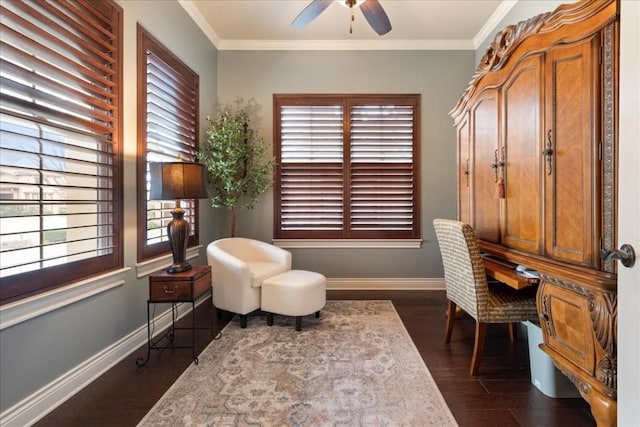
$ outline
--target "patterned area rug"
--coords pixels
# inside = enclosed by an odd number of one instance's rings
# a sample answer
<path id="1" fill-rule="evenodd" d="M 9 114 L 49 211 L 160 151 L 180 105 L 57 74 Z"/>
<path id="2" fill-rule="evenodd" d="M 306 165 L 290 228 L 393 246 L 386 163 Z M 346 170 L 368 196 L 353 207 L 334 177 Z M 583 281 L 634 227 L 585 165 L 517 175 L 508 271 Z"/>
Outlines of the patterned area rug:
<path id="1" fill-rule="evenodd" d="M 390 301 L 327 301 L 319 319 L 309 315 L 303 319 L 302 331 L 296 332 L 293 318 L 275 315 L 273 327 L 268 327 L 264 316 L 252 316 L 246 329 L 241 329 L 237 317 L 223 329 L 221 339 L 213 341 L 199 356 L 199 364 L 190 366 L 140 422 L 139 426 L 418 426 L 458 426 L 434 381 Z"/>

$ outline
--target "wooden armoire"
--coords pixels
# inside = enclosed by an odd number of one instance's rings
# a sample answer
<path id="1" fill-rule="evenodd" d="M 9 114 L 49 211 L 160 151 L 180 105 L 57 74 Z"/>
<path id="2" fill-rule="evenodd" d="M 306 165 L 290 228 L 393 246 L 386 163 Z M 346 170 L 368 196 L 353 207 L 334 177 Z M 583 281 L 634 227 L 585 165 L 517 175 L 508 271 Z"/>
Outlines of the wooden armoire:
<path id="1" fill-rule="evenodd" d="M 619 38 L 619 6 L 615 0 L 583 0 L 507 27 L 500 32 L 488 48 L 469 84 L 451 113 L 457 133 L 457 161 L 458 219 L 474 226 L 482 252 L 537 270 L 541 277 L 537 297 L 538 309 L 544 340 L 541 347 L 565 375 L 569 377 L 589 404 L 599 427 L 616 425 L 617 349 L 617 293 L 616 264 L 603 255 L 616 246 L 618 52 Z"/>

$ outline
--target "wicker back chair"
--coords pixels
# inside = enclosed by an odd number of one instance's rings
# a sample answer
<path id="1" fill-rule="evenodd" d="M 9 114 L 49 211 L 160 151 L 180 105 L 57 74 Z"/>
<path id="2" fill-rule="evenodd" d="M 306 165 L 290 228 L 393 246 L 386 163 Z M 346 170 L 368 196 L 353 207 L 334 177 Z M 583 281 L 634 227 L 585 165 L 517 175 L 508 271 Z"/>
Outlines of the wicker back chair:
<path id="1" fill-rule="evenodd" d="M 486 334 L 486 328 L 488 323 L 508 323 L 512 329 L 512 323 L 537 318 L 535 295 L 535 288 L 516 290 L 502 283 L 488 283 L 482 258 L 471 226 L 458 221 L 445 219 L 435 219 L 433 223 L 441 253 L 444 269 L 446 292 L 448 303 L 445 336 L 445 344 L 450 342 L 457 306 L 476 320 L 474 349 L 470 369 L 470 375 L 477 375 Z"/>

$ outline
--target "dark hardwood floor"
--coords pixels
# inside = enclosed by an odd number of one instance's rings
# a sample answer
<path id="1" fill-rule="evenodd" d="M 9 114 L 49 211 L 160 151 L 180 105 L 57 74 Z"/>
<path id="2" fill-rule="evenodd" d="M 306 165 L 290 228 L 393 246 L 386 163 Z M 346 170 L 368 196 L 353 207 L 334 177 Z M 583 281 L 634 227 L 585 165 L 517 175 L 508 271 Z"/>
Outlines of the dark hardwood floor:
<path id="1" fill-rule="evenodd" d="M 539 427 L 567 426 L 578 427 L 595 425 L 587 404 L 581 398 L 555 399 L 546 396 L 530 383 L 528 347 L 526 340 L 509 341 L 506 327 L 497 324 L 489 327 L 479 376 L 471 377 L 468 372 L 473 345 L 474 324 L 471 318 L 466 317 L 457 321 L 454 327 L 452 342 L 447 345 L 443 344 L 446 300 L 443 291 L 328 291 L 328 299 L 390 299 L 394 305 L 460 426 L 480 427 L 489 426 L 509 427 L 514 426 Z M 84 389 L 38 422 L 36 426 L 135 426 L 191 362 L 191 351 L 182 349 L 158 351 L 152 351 L 150 361 L 143 367 L 136 367 L 135 359 L 146 354 L 145 345 L 123 360 Z M 230 320 L 224 317 L 220 321 L 212 312 L 211 304 L 201 304 L 196 310 L 196 322 L 203 324 L 213 317 L 215 334 Z M 198 330 L 195 341 L 199 352 L 213 339 L 207 330 Z M 180 322 L 192 322 L 189 315 Z M 181 335 L 186 334 L 189 338 L 191 332 L 181 331 Z M 179 335 L 176 339 L 187 338 Z"/>

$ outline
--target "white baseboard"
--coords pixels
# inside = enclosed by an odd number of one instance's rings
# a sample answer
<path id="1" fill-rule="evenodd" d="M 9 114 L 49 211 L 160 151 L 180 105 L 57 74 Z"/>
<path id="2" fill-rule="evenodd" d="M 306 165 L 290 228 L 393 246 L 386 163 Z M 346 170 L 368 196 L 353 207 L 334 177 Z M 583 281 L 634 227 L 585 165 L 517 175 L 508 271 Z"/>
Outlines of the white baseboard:
<path id="1" fill-rule="evenodd" d="M 147 339 L 147 325 L 142 325 L 136 330 L 56 379 L 0 414 L 0 427 L 22 427 L 32 425 L 85 387 L 116 364 L 146 343 Z M 444 290 L 444 279 L 402 278 L 327 278 L 327 290 Z M 168 310 L 155 318 L 155 331 L 160 332 L 167 328 L 171 322 L 171 312 Z M 178 318 L 182 317 L 191 311 L 191 303 L 178 304 Z M 208 299 L 208 296 L 197 301 L 196 306 Z"/>
<path id="2" fill-rule="evenodd" d="M 445 290 L 445 285 L 444 278 L 327 278 L 326 286 L 328 290 Z"/>

